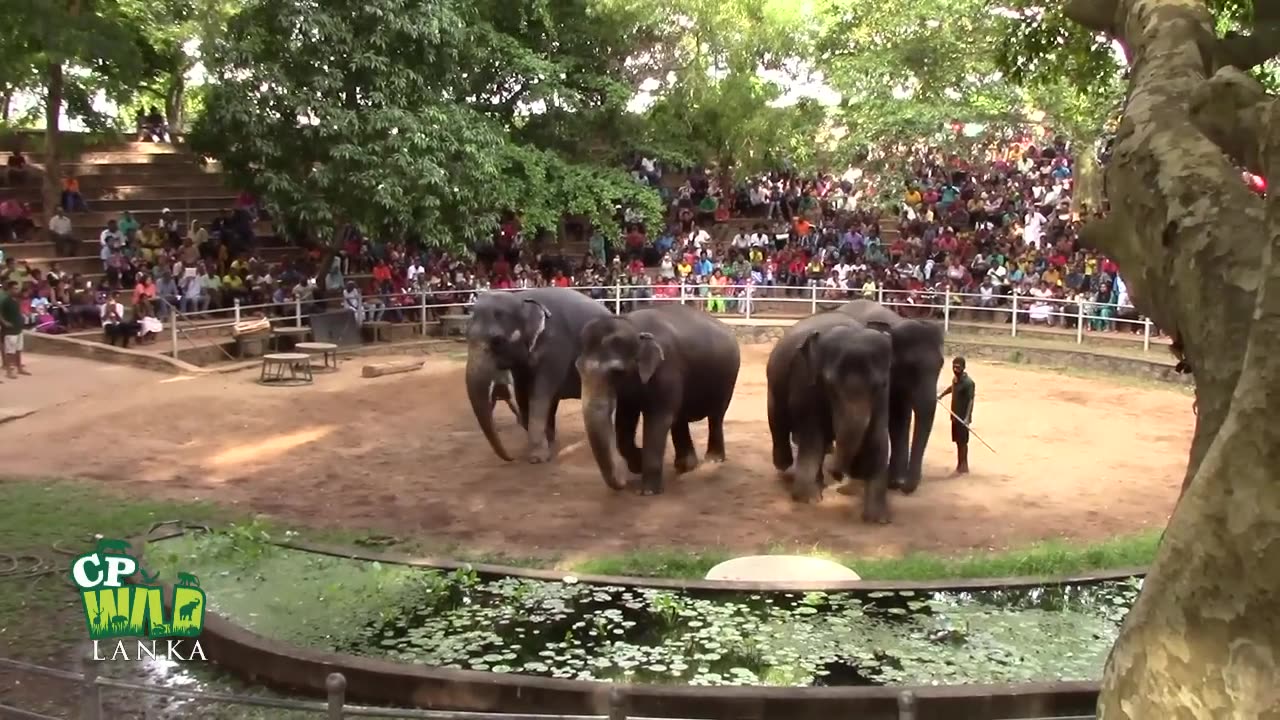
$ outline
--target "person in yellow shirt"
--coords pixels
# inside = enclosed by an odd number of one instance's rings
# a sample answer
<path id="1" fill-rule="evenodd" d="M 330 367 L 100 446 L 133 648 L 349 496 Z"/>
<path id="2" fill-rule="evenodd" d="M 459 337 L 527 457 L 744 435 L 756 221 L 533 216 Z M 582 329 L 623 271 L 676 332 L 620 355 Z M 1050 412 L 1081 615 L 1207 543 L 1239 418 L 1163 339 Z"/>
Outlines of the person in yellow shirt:
<path id="1" fill-rule="evenodd" d="M 1059 272 L 1056 267 L 1050 266 L 1044 272 L 1042 276 L 1043 281 L 1053 287 L 1060 287 L 1062 284 L 1062 280 Z"/>
<path id="2" fill-rule="evenodd" d="M 245 291 L 244 281 L 238 272 L 232 271 L 226 274 L 222 280 L 222 287 L 225 298 L 228 302 L 232 301 L 236 298 L 244 297 Z"/>
<path id="3" fill-rule="evenodd" d="M 904 200 L 906 204 L 913 206 L 918 206 L 922 201 L 923 197 L 919 190 L 908 183 L 907 188 L 904 194 Z"/>
<path id="4" fill-rule="evenodd" d="M 686 260 L 682 260 L 676 265 L 677 272 L 679 277 L 684 278 L 692 274 L 692 265 Z"/>

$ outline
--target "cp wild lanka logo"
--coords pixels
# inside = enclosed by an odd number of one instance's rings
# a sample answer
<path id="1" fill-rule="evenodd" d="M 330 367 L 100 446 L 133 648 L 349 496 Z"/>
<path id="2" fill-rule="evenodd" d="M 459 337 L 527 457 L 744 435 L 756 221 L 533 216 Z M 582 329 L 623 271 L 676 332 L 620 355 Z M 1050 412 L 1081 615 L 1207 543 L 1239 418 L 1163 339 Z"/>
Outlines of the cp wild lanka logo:
<path id="1" fill-rule="evenodd" d="M 71 580 L 80 591 L 89 636 L 93 642 L 94 660 L 160 658 L 174 660 L 206 659 L 198 639 L 203 628 L 206 598 L 196 576 L 183 572 L 177 573 L 169 617 L 164 616 L 163 586 L 159 581 L 159 573 L 148 573 L 130 553 L 129 544 L 121 539 L 99 539 L 95 551 L 77 557 L 71 568 Z M 126 586 L 123 581 L 137 573 L 140 581 Z"/>

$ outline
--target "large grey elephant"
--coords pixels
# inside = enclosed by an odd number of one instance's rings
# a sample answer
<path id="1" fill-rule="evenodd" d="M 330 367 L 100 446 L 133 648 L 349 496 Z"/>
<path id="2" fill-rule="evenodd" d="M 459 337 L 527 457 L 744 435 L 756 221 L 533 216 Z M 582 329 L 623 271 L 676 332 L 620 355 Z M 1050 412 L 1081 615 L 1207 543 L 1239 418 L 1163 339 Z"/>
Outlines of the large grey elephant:
<path id="1" fill-rule="evenodd" d="M 735 336 L 725 324 L 700 310 L 673 304 L 590 321 L 582 332 L 582 351 L 577 363 L 583 386 L 583 416 L 588 440 L 605 483 L 615 490 L 623 489 L 614 467 L 615 444 L 631 472 L 641 474 L 641 494 L 661 494 L 663 487 L 663 463 L 668 432 L 675 448 L 675 469 L 684 474 L 699 465 L 688 423 L 707 420 L 709 436 L 706 459 L 719 462 L 725 459 L 723 420 L 733 394 L 740 366 L 740 352 Z M 635 436 L 642 415 L 644 422 L 642 448 L 636 447 Z"/>
<path id="2" fill-rule="evenodd" d="M 582 329 L 592 320 L 611 316 L 604 306 L 575 291 L 561 288 L 539 288 L 515 292 L 493 291 L 482 293 L 475 302 L 467 329 L 468 351 L 465 380 L 469 400 L 480 427 L 495 453 L 504 460 L 512 461 L 494 427 L 493 412 L 496 400 L 514 397 L 518 419 L 529 435 L 528 461 L 536 464 L 550 460 L 556 432 L 555 421 L 559 402 L 563 399 L 580 397 L 581 385 L 575 363 L 578 357 Z"/>
<path id="3" fill-rule="evenodd" d="M 922 477 L 923 456 L 931 433 L 936 409 L 937 383 L 944 362 L 944 337 L 941 327 L 928 321 L 906 319 L 891 310 L 871 300 L 855 300 L 841 306 L 837 311 L 864 323 L 882 323 L 888 326 L 893 348 L 889 414 L 890 455 L 889 464 L 889 485 L 909 494 L 917 489 Z M 914 416 L 914 435 L 911 427 Z"/>
<path id="4" fill-rule="evenodd" d="M 834 457 L 826 469 L 836 476 L 845 475 L 867 481 L 862 517 L 865 522 L 886 523 L 890 520 L 887 498 L 889 387 L 893 353 L 887 326 L 868 327 L 842 313 L 830 311 L 801 320 L 787 330 L 771 352 L 766 369 L 768 385 L 768 419 L 773 445 L 773 463 L 778 470 L 791 476 L 793 499 L 804 502 L 820 499 L 823 488 L 823 465 L 825 456 L 834 442 Z M 793 456 L 792 441 L 798 446 Z"/>

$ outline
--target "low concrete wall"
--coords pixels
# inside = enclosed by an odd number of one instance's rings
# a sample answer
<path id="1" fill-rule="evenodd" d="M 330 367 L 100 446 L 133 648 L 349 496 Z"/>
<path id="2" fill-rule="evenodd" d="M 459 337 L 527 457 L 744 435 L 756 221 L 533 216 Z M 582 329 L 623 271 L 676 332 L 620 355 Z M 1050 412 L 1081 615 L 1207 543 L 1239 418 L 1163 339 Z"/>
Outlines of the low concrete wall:
<path id="1" fill-rule="evenodd" d="M 26 332 L 23 337 L 27 352 L 82 358 L 167 373 L 188 374 L 205 374 L 208 370 L 190 363 L 151 351 L 117 347 L 104 343 L 63 336 Z"/>

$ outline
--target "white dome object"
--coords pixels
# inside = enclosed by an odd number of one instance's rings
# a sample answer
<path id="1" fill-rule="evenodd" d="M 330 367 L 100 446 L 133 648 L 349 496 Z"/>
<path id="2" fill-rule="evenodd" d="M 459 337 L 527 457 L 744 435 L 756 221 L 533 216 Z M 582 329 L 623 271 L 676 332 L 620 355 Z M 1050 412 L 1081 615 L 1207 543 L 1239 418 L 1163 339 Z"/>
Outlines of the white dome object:
<path id="1" fill-rule="evenodd" d="M 758 555 L 735 558 L 721 563 L 711 569 L 705 576 L 707 580 L 762 582 L 819 582 L 856 581 L 861 579 L 859 575 L 849 568 L 833 561 L 816 557 L 788 555 Z"/>

